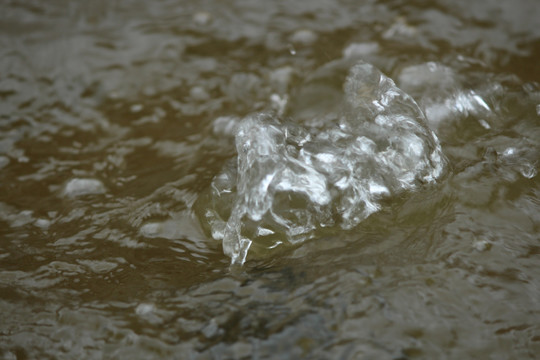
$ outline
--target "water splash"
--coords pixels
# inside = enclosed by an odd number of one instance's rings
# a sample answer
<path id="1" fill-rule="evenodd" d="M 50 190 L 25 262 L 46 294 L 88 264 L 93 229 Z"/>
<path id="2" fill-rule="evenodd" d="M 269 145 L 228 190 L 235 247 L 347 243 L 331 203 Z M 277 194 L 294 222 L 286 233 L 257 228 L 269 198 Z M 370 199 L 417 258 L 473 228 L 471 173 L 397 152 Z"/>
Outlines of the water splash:
<path id="1" fill-rule="evenodd" d="M 425 124 L 425 116 L 412 98 L 395 86 L 394 82 L 369 63 L 359 63 L 351 69 L 344 85 L 345 94 L 342 114 L 323 126 L 316 129 L 282 121 L 272 114 L 262 113 L 246 117 L 238 125 L 235 141 L 238 155 L 235 162 L 228 164 L 212 183 L 210 201 L 204 215 L 214 238 L 223 241 L 223 248 L 234 264 L 243 264 L 250 249 L 257 252 L 284 244 L 295 244 L 316 236 L 316 232 L 324 228 L 350 229 L 381 208 L 381 200 L 424 183 L 432 183 L 442 175 L 445 161 L 436 136 Z"/>

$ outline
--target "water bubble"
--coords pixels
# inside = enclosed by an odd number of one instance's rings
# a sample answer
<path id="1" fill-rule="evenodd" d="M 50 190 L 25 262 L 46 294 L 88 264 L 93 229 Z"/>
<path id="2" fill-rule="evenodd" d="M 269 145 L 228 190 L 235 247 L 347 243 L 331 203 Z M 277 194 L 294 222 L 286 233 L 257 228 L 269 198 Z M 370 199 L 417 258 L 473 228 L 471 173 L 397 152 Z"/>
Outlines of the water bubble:
<path id="1" fill-rule="evenodd" d="M 88 178 L 75 178 L 67 182 L 64 188 L 63 194 L 67 197 L 76 197 L 80 196 L 89 195 L 102 194 L 106 192 L 106 188 L 100 180 Z"/>
<path id="2" fill-rule="evenodd" d="M 523 176 L 528 179 L 532 179 L 533 178 L 537 175 L 537 169 L 532 164 L 528 162 L 525 162 L 521 164 L 519 170 L 522 175 Z"/>
<path id="3" fill-rule="evenodd" d="M 296 50 L 292 44 L 289 44 L 287 47 L 290 54 L 292 55 L 296 55 L 297 51 L 296 53 Z"/>

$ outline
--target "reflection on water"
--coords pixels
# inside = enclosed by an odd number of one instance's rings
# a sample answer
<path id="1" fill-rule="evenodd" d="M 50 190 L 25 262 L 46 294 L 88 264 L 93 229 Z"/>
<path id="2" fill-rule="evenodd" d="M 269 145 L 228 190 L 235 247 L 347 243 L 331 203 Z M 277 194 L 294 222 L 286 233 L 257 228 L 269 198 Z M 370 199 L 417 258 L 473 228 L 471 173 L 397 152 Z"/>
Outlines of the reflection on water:
<path id="1" fill-rule="evenodd" d="M 284 2 L 219 1 L 37 2 L 12 0 L 0 4 L 0 354 L 3 359 L 142 358 L 323 358 L 534 358 L 540 351 L 539 223 L 540 93 L 537 59 L 540 52 L 539 6 L 535 0 L 508 2 L 434 0 L 428 3 L 397 1 L 338 1 Z M 207 194 L 235 156 L 236 123 L 256 112 L 273 112 L 317 140 L 342 111 L 343 82 L 351 66 L 361 60 L 374 65 L 416 101 L 439 140 L 448 163 L 447 174 L 435 184 L 377 199 L 378 210 L 350 229 L 317 229 L 304 243 L 260 252 L 241 267 L 231 267 L 220 241 L 215 241 L 201 211 L 213 207 Z M 312 140 L 311 154 L 322 154 L 323 142 Z"/>

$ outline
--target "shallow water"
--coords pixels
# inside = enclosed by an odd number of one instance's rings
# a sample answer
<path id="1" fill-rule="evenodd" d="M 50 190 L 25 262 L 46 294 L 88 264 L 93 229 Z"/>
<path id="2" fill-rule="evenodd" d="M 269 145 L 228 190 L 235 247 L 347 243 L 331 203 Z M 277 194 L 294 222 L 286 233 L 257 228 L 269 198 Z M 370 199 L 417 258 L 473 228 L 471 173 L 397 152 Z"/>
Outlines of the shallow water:
<path id="1" fill-rule="evenodd" d="M 536 0 L 501 1 L 322 1 L 298 2 L 264 1 L 174 1 L 146 2 L 136 0 L 121 2 L 99 1 L 3 1 L 0 8 L 0 356 L 5 359 L 150 359 L 296 359 L 535 358 L 540 351 L 540 192 L 538 170 L 540 163 L 540 27 L 540 6 Z M 339 226 L 344 207 L 335 206 L 331 217 L 339 223 L 318 222 L 300 237 L 287 237 L 288 227 L 271 230 L 282 234 L 248 249 L 245 264 L 232 266 L 205 212 L 217 206 L 211 192 L 218 178 L 237 164 L 238 124 L 257 113 L 267 114 L 287 128 L 311 134 L 309 154 L 325 160 L 340 144 L 321 140 L 344 115 L 345 77 L 359 60 L 376 66 L 422 109 L 422 129 L 433 131 L 441 147 L 444 171 L 431 182 L 421 182 L 394 192 L 392 186 L 350 187 L 370 190 L 377 209 L 351 226 Z M 316 209 L 290 198 L 275 200 L 282 214 L 289 208 L 309 209 L 295 223 L 320 215 Z M 330 185 L 338 160 L 316 167 Z M 284 152 L 291 163 L 300 159 L 296 152 Z M 233 190 L 229 207 L 244 193 Z M 258 217 L 231 223 L 242 226 Z M 300 149 L 294 130 L 290 141 Z M 365 176 L 379 176 L 376 167 Z"/>

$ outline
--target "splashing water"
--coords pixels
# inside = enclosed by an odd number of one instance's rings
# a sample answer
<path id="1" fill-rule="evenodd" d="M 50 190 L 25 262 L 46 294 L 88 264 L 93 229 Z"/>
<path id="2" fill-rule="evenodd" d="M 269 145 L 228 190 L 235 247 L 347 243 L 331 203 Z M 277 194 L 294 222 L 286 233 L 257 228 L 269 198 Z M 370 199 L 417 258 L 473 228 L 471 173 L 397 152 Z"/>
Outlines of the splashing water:
<path id="1" fill-rule="evenodd" d="M 321 127 L 314 128 L 285 122 L 266 112 L 246 117 L 237 125 L 236 141 L 237 160 L 229 164 L 212 182 L 210 207 L 203 212 L 214 238 L 223 241 L 224 252 L 231 257 L 233 264 L 244 264 L 249 250 L 271 249 L 283 244 L 296 244 L 316 236 L 316 231 L 325 228 L 351 229 L 372 214 L 381 209 L 381 200 L 425 183 L 433 183 L 442 175 L 445 162 L 437 137 L 426 125 L 425 116 L 412 98 L 396 86 L 393 81 L 370 64 L 360 63 L 351 68 L 344 85 L 345 95 L 341 114 Z"/>

